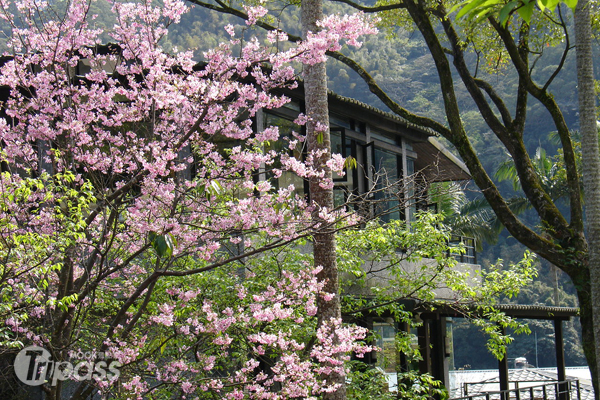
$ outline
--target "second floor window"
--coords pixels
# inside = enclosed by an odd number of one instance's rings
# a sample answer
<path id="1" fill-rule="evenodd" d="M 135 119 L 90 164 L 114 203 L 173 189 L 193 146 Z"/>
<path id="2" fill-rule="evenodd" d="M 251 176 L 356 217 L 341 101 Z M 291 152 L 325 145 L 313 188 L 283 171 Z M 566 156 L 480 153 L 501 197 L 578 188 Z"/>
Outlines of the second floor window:
<path id="1" fill-rule="evenodd" d="M 411 220 L 416 212 L 416 205 L 414 184 L 410 183 L 415 170 L 415 154 L 409 144 L 403 141 L 400 135 L 389 132 L 369 131 L 364 123 L 343 123 L 341 119 L 332 117 L 330 131 L 332 153 L 336 153 L 349 160 L 352 167 L 346 169 L 344 175 L 334 173 L 334 206 L 341 206 L 345 204 L 366 216 L 375 216 L 384 222 L 400 219 Z M 264 129 L 271 126 L 278 126 L 281 139 L 266 144 L 265 151 L 273 150 L 280 154 L 285 153 L 300 160 L 304 157 L 304 143 L 300 143 L 290 151 L 289 142 L 295 140 L 294 133 L 302 133 L 302 127 L 293 122 L 298 114 L 298 110 L 283 109 L 264 112 L 260 128 Z M 275 180 L 271 171 L 282 165 L 265 166 L 265 178 L 271 177 L 273 186 L 277 188 L 294 185 L 297 195 L 308 195 L 308 185 L 305 180 L 292 172 L 285 172 Z M 354 125 L 363 127 L 360 132 L 351 129 Z M 366 197 L 361 197 L 371 192 L 366 202 Z"/>

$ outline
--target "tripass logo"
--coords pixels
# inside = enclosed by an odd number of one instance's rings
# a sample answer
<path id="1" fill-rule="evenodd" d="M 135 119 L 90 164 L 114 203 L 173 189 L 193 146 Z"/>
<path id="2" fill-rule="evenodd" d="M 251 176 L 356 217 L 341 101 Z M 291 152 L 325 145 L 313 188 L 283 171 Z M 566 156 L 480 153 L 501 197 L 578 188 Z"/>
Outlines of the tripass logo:
<path id="1" fill-rule="evenodd" d="M 65 361 L 54 361 L 49 351 L 42 347 L 36 346 L 30 346 L 23 349 L 18 353 L 14 363 L 14 370 L 19 380 L 24 383 L 31 386 L 37 386 L 48 383 L 54 386 L 59 381 L 63 381 L 68 379 L 80 381 L 93 379 L 97 381 L 108 380 L 112 381 L 119 377 L 121 364 L 117 361 L 111 361 L 108 365 L 105 360 L 99 359 L 101 360 L 78 360 L 74 366 L 71 362 Z"/>

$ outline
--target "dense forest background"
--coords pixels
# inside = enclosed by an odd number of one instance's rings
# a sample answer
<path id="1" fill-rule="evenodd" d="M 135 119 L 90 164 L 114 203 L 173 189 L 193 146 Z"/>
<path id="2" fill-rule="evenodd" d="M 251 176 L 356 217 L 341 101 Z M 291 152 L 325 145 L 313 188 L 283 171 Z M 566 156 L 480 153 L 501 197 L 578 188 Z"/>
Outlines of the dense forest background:
<path id="1" fill-rule="evenodd" d="M 412 112 L 433 117 L 439 121 L 445 121 L 442 98 L 432 58 L 418 33 L 397 27 L 367 38 L 360 49 L 343 48 L 343 52 L 361 64 L 393 98 Z M 198 61 L 202 60 L 204 52 L 228 38 L 223 27 L 228 24 L 245 26 L 244 21 L 232 16 L 218 13 L 195 5 L 189 14 L 185 14 L 180 24 L 172 26 L 164 44 L 167 49 L 177 48 L 193 50 Z M 566 275 L 541 259 L 539 276 L 535 284 L 527 288 L 516 298 L 504 301 L 522 304 L 558 306 L 576 306 L 577 302 L 571 282 Z M 485 349 L 485 336 L 466 321 L 455 319 L 453 326 L 455 368 L 474 369 L 497 368 L 497 361 Z M 495 137 L 486 127 L 478 111 L 463 88 L 461 103 L 463 118 L 486 170 L 493 172 L 507 160 L 507 156 Z M 530 321 L 531 335 L 518 337 L 508 350 L 508 358 L 527 357 L 529 363 L 541 367 L 555 366 L 553 327 L 550 321 Z M 334 59 L 328 62 L 329 88 L 340 95 L 351 97 L 368 104 L 386 109 L 354 72 Z M 569 127 L 574 131 L 578 130 L 575 54 L 571 51 L 560 73 L 551 85 L 559 104 L 564 111 Z M 525 137 L 525 143 L 532 154 L 540 146 L 552 157 L 559 149 L 548 139 L 551 132 L 551 120 L 543 109 L 531 103 Z M 525 248 L 505 232 L 501 233 L 496 243 L 485 243 L 482 251 L 478 253 L 478 262 L 484 268 L 502 259 L 505 263 L 516 262 L 522 258 Z M 557 66 L 567 42 L 559 40 L 545 47 L 534 65 L 540 80 L 546 78 Z M 580 344 L 578 320 L 565 325 L 565 345 L 567 366 L 586 365 Z M 299 36 L 300 21 L 297 7 L 283 4 L 271 11 L 269 23 Z M 488 73 L 502 97 L 516 86 L 517 77 L 511 70 L 502 68 L 503 61 L 498 58 L 498 65 L 480 66 L 482 75 Z M 95 25 L 112 24 L 102 5 L 107 3 L 97 3 Z M 354 12 L 340 3 L 326 2 L 327 12 Z M 240 28 L 237 33 L 241 37 L 264 34 L 258 28 Z M 510 183 L 504 182 L 500 186 L 507 195 L 519 196 Z M 475 187 L 467 186 L 467 195 L 471 198 L 478 197 Z M 539 223 L 531 217 L 524 215 L 530 226 Z M 471 61 L 474 69 L 479 57 L 473 53 Z"/>

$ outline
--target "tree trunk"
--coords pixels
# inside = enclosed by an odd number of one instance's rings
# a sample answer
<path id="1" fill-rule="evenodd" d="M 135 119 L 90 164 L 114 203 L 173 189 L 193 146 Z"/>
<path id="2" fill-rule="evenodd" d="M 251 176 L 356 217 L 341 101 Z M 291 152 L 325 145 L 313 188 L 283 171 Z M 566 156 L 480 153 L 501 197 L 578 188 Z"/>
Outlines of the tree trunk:
<path id="1" fill-rule="evenodd" d="M 596 347 L 594 339 L 594 331 L 592 314 L 593 310 L 592 297 L 590 289 L 590 283 L 588 278 L 587 282 L 580 282 L 581 286 L 578 286 L 577 291 L 578 300 L 580 311 L 580 316 L 583 351 L 589 366 L 595 393 L 597 393 L 598 382 L 597 378 Z M 581 275 L 590 277 L 588 273 L 582 272 Z M 573 279 L 574 284 L 578 285 L 577 280 Z M 587 271 L 583 267 L 581 271 Z M 596 400 L 598 399 L 598 395 L 596 394 Z"/>
<path id="2" fill-rule="evenodd" d="M 595 360 L 588 358 L 589 367 L 596 371 L 600 370 L 598 363 L 600 359 L 600 174 L 600 156 L 598 146 L 598 130 L 596 124 L 596 110 L 591 33 L 591 24 L 588 0 L 579 0 L 574 16 L 579 108 L 580 127 L 582 138 L 582 145 L 583 177 L 585 198 L 586 234 L 588 242 L 588 264 L 590 275 L 591 308 L 593 324 L 593 333 L 595 352 L 588 357 L 595 356 Z M 600 399 L 600 391 L 597 384 L 597 373 L 594 374 L 595 399 Z"/>
<path id="3" fill-rule="evenodd" d="M 323 179 L 312 177 L 309 181 L 310 199 L 317 207 L 313 217 L 316 223 L 323 225 L 314 236 L 314 260 L 315 266 L 321 266 L 322 270 L 318 276 L 319 280 L 327 282 L 323 292 L 334 294 L 333 300 L 328 301 L 318 298 L 318 326 L 328 325 L 331 321 L 341 319 L 335 237 L 333 230 L 319 216 L 319 209 L 332 210 L 334 205 L 333 198 L 333 189 L 321 186 Z M 331 180 L 333 175 L 326 163 L 331 157 L 331 146 L 329 128 L 329 116 L 327 96 L 327 79 L 325 62 L 312 65 L 305 65 L 303 75 L 304 79 L 306 111 L 309 121 L 307 125 L 307 140 L 309 152 L 322 151 L 322 155 L 315 158 L 315 169 L 325 171 L 324 180 Z M 301 6 L 303 38 L 306 38 L 309 31 L 315 32 L 319 29 L 316 24 L 323 16 L 321 0 L 302 0 Z M 346 398 L 345 380 L 343 375 L 337 374 L 332 374 L 324 377 L 328 385 L 339 385 L 338 391 L 330 393 L 325 393 L 323 398 L 327 400 L 340 400 Z"/>

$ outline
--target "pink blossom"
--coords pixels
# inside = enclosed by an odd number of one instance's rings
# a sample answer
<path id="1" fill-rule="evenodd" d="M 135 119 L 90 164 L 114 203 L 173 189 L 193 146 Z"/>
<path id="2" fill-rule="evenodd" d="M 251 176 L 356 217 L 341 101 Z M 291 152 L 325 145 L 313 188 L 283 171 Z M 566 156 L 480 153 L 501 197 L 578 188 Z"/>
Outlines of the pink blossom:
<path id="1" fill-rule="evenodd" d="M 323 186 L 332 187 L 322 168 L 323 151 L 310 152 L 304 160 L 263 148 L 263 143 L 281 140 L 279 129 L 273 126 L 254 133 L 253 122 L 260 111 L 282 107 L 290 101 L 279 89 L 296 88 L 294 61 L 316 63 L 343 43 L 359 45 L 359 36 L 373 31 L 372 20 L 362 15 L 327 18 L 322 23 L 323 30 L 284 51 L 269 48 L 256 38 L 236 39 L 234 26 L 224 28 L 232 39 L 205 53 L 206 65 L 198 69 L 192 52 L 162 48 L 170 24 L 177 24 L 188 9 L 182 0 L 166 0 L 158 5 L 149 0 L 113 3 L 114 26 L 95 30 L 91 13 L 94 1 L 74 0 L 64 5 L 64 15 L 54 18 L 50 2 L 5 0 L 0 17 L 9 22 L 18 20 L 5 43 L 12 57 L 0 67 L 0 83 L 10 95 L 2 106 L 8 118 L 0 118 L 1 159 L 11 167 L 0 175 L 0 192 L 3 198 L 1 239 L 18 257 L 3 257 L 5 271 L 12 271 L 2 292 L 15 301 L 6 314 L 5 326 L 20 340 L 46 345 L 57 339 L 43 321 L 60 321 L 66 334 L 77 336 L 80 328 L 71 324 L 81 321 L 95 331 L 79 344 L 96 348 L 122 365 L 123 375 L 96 384 L 104 397 L 119 383 L 124 398 L 153 397 L 151 385 L 177 385 L 191 398 L 199 391 L 212 391 L 220 397 L 262 399 L 313 398 L 336 387 L 323 385 L 322 373 L 345 372 L 336 355 L 362 354 L 370 349 L 360 345 L 363 332 L 339 323 L 318 330 L 318 340 L 309 357 L 304 356 L 308 330 L 316 329 L 317 297 L 330 298 L 308 263 L 293 265 L 283 263 L 277 278 L 258 276 L 252 269 L 253 258 L 235 258 L 233 247 L 249 252 L 311 234 L 314 213 L 329 222 L 337 222 L 341 214 L 317 207 L 295 193 L 294 185 L 275 187 L 272 177 L 291 176 L 320 179 Z M 257 356 L 269 354 L 276 362 L 271 375 L 259 372 Z M 261 1 L 256 7 L 246 7 L 249 25 L 268 15 Z M 343 169 L 343 158 L 334 154 L 326 166 L 340 173 Z M 267 34 L 271 44 L 287 40 L 286 34 L 277 31 Z M 239 142 L 223 151 L 218 148 L 216 137 Z M 306 139 L 295 131 L 287 148 L 294 149 Z M 78 296 L 63 298 L 60 288 L 68 287 Z M 234 269 L 246 265 L 244 280 Z M 248 359 L 232 360 L 232 354 L 244 353 Z M 310 121 L 302 114 L 295 123 L 303 125 Z M 99 46 L 108 36 L 113 46 Z"/>
<path id="2" fill-rule="evenodd" d="M 189 382 L 183 382 L 181 385 L 181 389 L 182 389 L 184 393 L 189 394 L 193 393 L 195 389 L 194 385 Z"/>
<path id="3" fill-rule="evenodd" d="M 242 5 L 242 6 L 245 10 L 248 16 L 247 25 L 253 25 L 256 23 L 257 19 L 261 18 L 265 15 L 267 14 L 268 10 L 263 6 L 250 6 Z"/>

